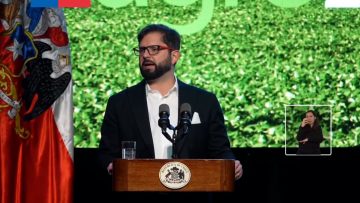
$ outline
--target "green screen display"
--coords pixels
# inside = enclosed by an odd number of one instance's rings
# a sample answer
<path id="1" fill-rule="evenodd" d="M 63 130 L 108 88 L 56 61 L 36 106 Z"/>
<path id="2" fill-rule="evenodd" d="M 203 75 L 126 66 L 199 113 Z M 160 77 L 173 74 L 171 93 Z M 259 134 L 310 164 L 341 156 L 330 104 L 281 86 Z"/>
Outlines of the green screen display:
<path id="1" fill-rule="evenodd" d="M 149 23 L 164 23 L 178 30 L 182 37 L 181 59 L 176 66 L 176 75 L 184 82 L 203 88 L 216 94 L 224 112 L 228 133 L 233 147 L 276 147 L 297 147 L 296 133 L 306 110 L 313 109 L 318 112 L 325 139 L 321 146 L 326 147 L 352 147 L 360 144 L 360 71 L 359 67 L 360 55 L 360 10 L 344 8 L 330 9 L 324 6 L 324 0 L 300 1 L 288 1 L 283 7 L 281 0 L 238 0 L 225 0 L 221 1 L 207 0 L 158 0 L 127 0 L 121 1 L 101 0 L 93 1 L 90 9 L 65 9 L 68 31 L 71 43 L 74 90 L 75 147 L 97 147 L 101 136 L 100 129 L 107 101 L 110 96 L 142 80 L 138 66 L 138 57 L 133 54 L 132 49 L 137 46 L 137 31 Z"/>

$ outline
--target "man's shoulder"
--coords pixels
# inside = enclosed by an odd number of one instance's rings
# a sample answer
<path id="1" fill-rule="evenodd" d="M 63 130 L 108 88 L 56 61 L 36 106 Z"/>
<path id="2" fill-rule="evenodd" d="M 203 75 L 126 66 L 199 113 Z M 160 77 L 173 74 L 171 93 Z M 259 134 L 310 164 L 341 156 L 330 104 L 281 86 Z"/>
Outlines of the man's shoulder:
<path id="1" fill-rule="evenodd" d="M 129 95 L 135 93 L 133 92 L 138 92 L 139 90 L 141 91 L 145 86 L 144 87 L 144 82 L 142 81 L 132 86 L 127 87 L 119 92 L 116 93 L 109 98 L 114 99 L 119 99 L 125 97 L 127 96 L 125 95 Z"/>

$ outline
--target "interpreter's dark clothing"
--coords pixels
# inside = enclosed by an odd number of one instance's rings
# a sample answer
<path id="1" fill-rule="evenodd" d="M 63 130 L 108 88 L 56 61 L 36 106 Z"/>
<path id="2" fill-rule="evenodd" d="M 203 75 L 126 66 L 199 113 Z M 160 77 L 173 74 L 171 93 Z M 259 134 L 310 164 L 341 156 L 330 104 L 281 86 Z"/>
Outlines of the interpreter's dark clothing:
<path id="1" fill-rule="evenodd" d="M 303 127 L 300 126 L 298 132 L 297 136 L 297 140 L 300 141 L 305 139 L 308 138 L 308 141 L 304 143 L 299 142 L 299 148 L 297 152 L 297 154 L 321 154 L 320 148 L 320 144 L 323 140 L 324 139 L 323 137 L 322 130 L 320 126 L 314 127 L 309 126 L 311 125 L 306 125 Z"/>

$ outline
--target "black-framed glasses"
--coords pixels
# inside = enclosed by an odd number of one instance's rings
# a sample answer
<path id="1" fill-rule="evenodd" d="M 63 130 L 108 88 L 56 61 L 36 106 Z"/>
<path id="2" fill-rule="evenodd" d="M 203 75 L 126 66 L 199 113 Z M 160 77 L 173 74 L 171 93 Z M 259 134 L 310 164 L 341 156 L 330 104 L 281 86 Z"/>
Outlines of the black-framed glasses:
<path id="1" fill-rule="evenodd" d="M 138 56 L 144 54 L 146 50 L 148 51 L 149 55 L 155 55 L 159 53 L 159 51 L 167 49 L 167 50 L 171 50 L 171 51 L 175 49 L 173 49 L 165 46 L 157 45 L 150 45 L 152 46 L 142 47 L 133 48 L 134 54 Z"/>

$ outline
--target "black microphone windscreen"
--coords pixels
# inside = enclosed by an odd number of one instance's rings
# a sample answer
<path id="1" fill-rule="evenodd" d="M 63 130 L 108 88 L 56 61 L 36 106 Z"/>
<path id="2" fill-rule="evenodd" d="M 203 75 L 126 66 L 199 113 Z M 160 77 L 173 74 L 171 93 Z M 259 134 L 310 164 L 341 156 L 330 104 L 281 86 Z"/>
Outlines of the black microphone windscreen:
<path id="1" fill-rule="evenodd" d="M 180 113 L 187 112 L 191 114 L 191 107 L 189 103 L 183 103 L 180 108 Z"/>
<path id="2" fill-rule="evenodd" d="M 169 116 L 170 114 L 170 110 L 168 105 L 166 104 L 161 104 L 159 107 L 159 114 L 163 112 L 166 112 Z"/>

